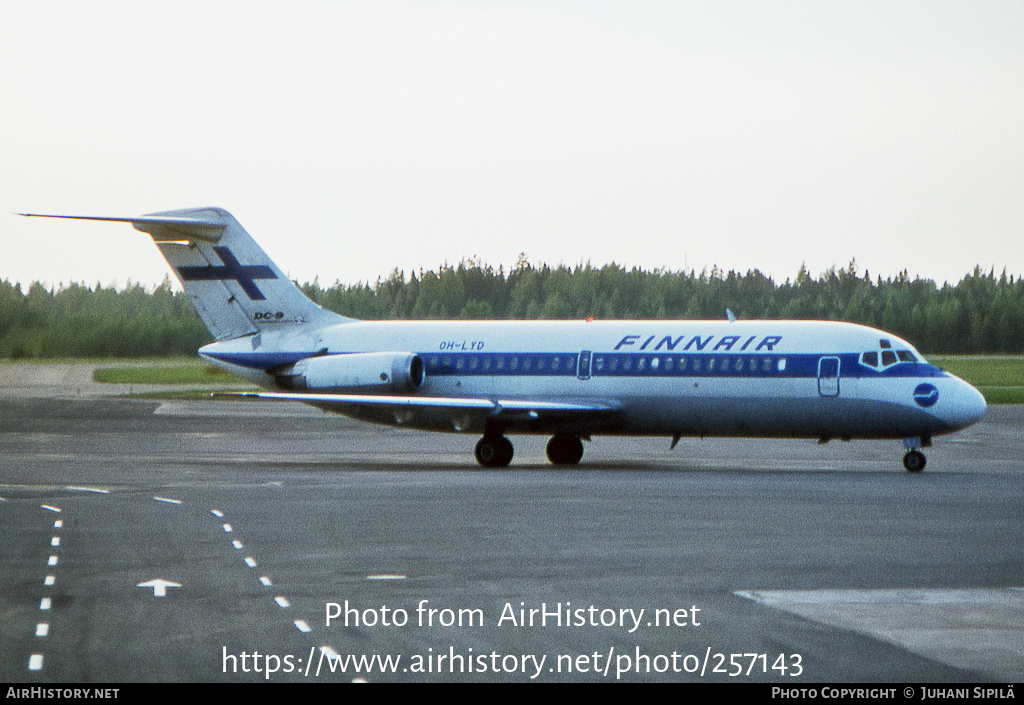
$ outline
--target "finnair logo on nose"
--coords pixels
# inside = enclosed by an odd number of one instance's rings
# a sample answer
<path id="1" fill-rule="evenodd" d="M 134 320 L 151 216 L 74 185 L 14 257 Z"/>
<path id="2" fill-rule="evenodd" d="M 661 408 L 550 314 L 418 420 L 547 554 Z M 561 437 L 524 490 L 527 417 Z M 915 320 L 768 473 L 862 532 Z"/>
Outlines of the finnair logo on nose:
<path id="1" fill-rule="evenodd" d="M 925 408 L 930 407 L 936 403 L 939 397 L 939 391 L 934 385 L 927 383 L 922 383 L 917 386 L 914 391 L 913 396 L 916 403 Z"/>

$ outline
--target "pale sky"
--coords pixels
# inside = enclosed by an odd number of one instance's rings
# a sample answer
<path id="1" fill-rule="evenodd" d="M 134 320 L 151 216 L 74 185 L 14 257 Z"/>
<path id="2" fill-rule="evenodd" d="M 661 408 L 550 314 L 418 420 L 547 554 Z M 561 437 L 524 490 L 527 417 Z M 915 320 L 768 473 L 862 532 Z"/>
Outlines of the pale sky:
<path id="1" fill-rule="evenodd" d="M 146 235 L 125 224 L 30 220 L 7 214 L 26 212 L 121 216 L 212 205 L 228 209 L 293 279 L 373 283 L 396 267 L 408 273 L 472 257 L 509 268 L 523 251 L 532 262 L 748 271 L 756 268 L 782 282 L 805 264 L 813 275 L 855 259 L 860 269 L 885 277 L 901 272 L 955 283 L 977 265 L 1024 275 L 1024 3 L 1015 1 L 830 2 L 556 1 L 239 0 L 219 1 L 0 0 L 0 280 L 158 284 L 169 270 Z"/>

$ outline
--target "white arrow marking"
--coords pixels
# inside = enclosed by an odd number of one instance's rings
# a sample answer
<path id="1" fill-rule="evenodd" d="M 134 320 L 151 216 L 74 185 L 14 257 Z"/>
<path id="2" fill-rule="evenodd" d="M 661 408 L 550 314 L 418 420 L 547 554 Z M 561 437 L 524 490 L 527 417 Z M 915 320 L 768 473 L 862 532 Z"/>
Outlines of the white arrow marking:
<path id="1" fill-rule="evenodd" d="M 153 587 L 155 597 L 162 597 L 167 595 L 166 589 L 169 587 L 181 587 L 181 584 L 160 578 L 137 584 L 137 587 Z"/>

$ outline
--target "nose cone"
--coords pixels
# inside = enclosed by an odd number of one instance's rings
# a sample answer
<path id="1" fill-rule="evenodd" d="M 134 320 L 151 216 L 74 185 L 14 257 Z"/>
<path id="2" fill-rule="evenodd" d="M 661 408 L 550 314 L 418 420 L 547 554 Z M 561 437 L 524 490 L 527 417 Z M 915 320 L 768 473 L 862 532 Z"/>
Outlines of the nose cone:
<path id="1" fill-rule="evenodd" d="M 977 422 L 983 417 L 987 409 L 987 404 L 981 392 L 967 382 L 951 375 L 953 384 L 951 385 L 949 405 L 945 405 L 943 416 L 953 429 L 961 429 Z"/>

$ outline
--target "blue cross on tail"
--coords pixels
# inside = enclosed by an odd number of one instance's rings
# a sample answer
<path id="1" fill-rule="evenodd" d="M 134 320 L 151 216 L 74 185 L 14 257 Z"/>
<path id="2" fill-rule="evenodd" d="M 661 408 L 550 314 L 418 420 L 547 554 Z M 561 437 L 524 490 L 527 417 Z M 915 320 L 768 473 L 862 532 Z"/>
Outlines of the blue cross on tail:
<path id="1" fill-rule="evenodd" d="M 215 281 L 234 280 L 239 284 L 251 300 L 262 300 L 266 298 L 254 282 L 255 279 L 278 279 L 272 269 L 265 265 L 241 265 L 233 254 L 227 247 L 220 246 L 213 248 L 224 264 L 220 266 L 207 265 L 203 266 L 183 266 L 176 268 L 183 281 Z"/>

